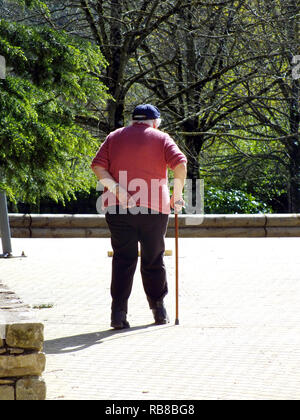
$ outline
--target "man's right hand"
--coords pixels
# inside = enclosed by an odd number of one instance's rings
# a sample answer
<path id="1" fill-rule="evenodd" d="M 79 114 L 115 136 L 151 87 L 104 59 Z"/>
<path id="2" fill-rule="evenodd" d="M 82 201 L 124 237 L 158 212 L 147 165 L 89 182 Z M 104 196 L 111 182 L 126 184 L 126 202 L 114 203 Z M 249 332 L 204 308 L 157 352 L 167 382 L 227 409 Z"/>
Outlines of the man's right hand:
<path id="1" fill-rule="evenodd" d="M 175 213 L 177 213 L 177 214 L 181 211 L 185 204 L 185 202 L 182 197 L 183 196 L 178 197 L 174 197 L 172 194 L 170 202 L 171 208 L 173 208 Z"/>
<path id="2" fill-rule="evenodd" d="M 135 200 L 132 197 L 127 191 L 127 190 L 122 187 L 123 186 L 118 185 L 115 192 L 117 199 L 118 197 L 119 202 L 123 209 L 127 208 L 131 208 L 136 206 Z"/>

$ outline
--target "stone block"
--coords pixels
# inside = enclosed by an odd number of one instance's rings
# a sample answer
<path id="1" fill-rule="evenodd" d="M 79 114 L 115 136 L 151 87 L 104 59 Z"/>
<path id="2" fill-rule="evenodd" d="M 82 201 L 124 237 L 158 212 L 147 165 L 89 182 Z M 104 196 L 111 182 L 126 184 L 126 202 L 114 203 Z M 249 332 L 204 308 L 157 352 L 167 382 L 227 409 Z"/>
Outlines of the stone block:
<path id="1" fill-rule="evenodd" d="M 46 385 L 43 379 L 38 377 L 30 377 L 26 378 L 19 379 L 16 383 L 16 400 L 46 400 Z"/>
<path id="2" fill-rule="evenodd" d="M 14 386 L 1 385 L 0 388 L 0 401 L 4 401 L 15 400 L 15 398 L 14 394 L 15 394 L 14 390 Z"/>
<path id="3" fill-rule="evenodd" d="M 0 379 L 0 385 L 14 385 L 15 381 L 12 379 Z"/>
<path id="4" fill-rule="evenodd" d="M 10 347 L 39 350 L 37 351 L 42 350 L 44 339 L 44 328 L 43 324 L 39 323 L 16 323 L 7 325 L 6 334 L 6 345 Z"/>
<path id="5" fill-rule="evenodd" d="M 0 356 L 0 377 L 33 376 L 40 376 L 45 368 L 46 359 L 44 353 L 31 353 L 33 354 L 11 355 Z"/>
<path id="6" fill-rule="evenodd" d="M 4 346 L 4 342 L 6 330 L 6 323 L 4 319 L 3 314 L 4 311 L 1 311 L 1 308 L 0 311 L 0 347 Z M 1 295 L 0 297 L 1 299 Z"/>

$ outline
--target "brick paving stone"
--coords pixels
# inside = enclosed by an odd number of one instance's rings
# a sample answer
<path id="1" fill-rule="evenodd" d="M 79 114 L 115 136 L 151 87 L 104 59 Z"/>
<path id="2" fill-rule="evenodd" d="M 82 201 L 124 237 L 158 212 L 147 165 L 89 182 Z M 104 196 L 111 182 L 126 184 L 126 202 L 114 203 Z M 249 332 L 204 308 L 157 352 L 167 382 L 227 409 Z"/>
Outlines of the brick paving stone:
<path id="1" fill-rule="evenodd" d="M 169 278 L 169 294 L 166 301 L 171 321 L 167 326 L 152 326 L 152 315 L 147 305 L 138 269 L 129 306 L 129 319 L 132 329 L 119 332 L 110 329 L 110 279 L 111 259 L 106 254 L 111 248 L 109 239 L 12 239 L 14 255 L 20 255 L 23 250 L 28 257 L 0 260 L 0 281 L 11 289 L 35 310 L 39 319 L 45 326 L 46 369 L 43 376 L 47 385 L 47 400 L 179 399 L 300 399 L 300 265 L 299 252 L 300 238 L 181 238 L 179 242 L 180 302 L 179 314 L 180 326 L 174 326 L 175 311 L 174 280 L 175 276 L 174 239 L 166 238 L 166 249 L 173 249 L 173 257 L 165 257 Z"/>

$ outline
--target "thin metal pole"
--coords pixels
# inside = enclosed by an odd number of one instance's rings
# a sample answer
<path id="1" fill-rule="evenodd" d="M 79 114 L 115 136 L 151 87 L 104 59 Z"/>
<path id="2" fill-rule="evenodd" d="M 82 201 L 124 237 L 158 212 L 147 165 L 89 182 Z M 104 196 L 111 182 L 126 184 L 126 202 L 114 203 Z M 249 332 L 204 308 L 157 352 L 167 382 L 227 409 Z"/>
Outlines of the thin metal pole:
<path id="1" fill-rule="evenodd" d="M 178 215 L 179 214 L 175 213 L 175 268 L 176 294 L 176 312 L 175 325 L 179 325 L 179 278 L 178 259 Z"/>
<path id="2" fill-rule="evenodd" d="M 8 212 L 7 207 L 7 203 L 6 194 L 2 191 L 0 191 L 0 225 L 1 237 L 2 241 L 3 255 L 2 256 L 6 257 L 11 255 L 12 251 L 11 240 L 11 234 L 10 230 Z"/>

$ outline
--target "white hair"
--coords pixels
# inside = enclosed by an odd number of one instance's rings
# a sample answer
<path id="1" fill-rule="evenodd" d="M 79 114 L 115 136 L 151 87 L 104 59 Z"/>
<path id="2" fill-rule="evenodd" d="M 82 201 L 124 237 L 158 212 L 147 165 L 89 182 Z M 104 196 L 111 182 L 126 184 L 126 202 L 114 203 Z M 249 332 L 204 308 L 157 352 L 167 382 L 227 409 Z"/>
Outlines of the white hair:
<path id="1" fill-rule="evenodd" d="M 156 123 L 156 128 L 158 128 L 160 126 L 161 122 L 161 118 L 156 118 L 158 119 L 139 120 L 131 120 L 130 125 L 132 125 L 136 123 L 139 124 L 146 124 L 150 126 L 151 127 L 153 127 L 155 121 Z"/>

